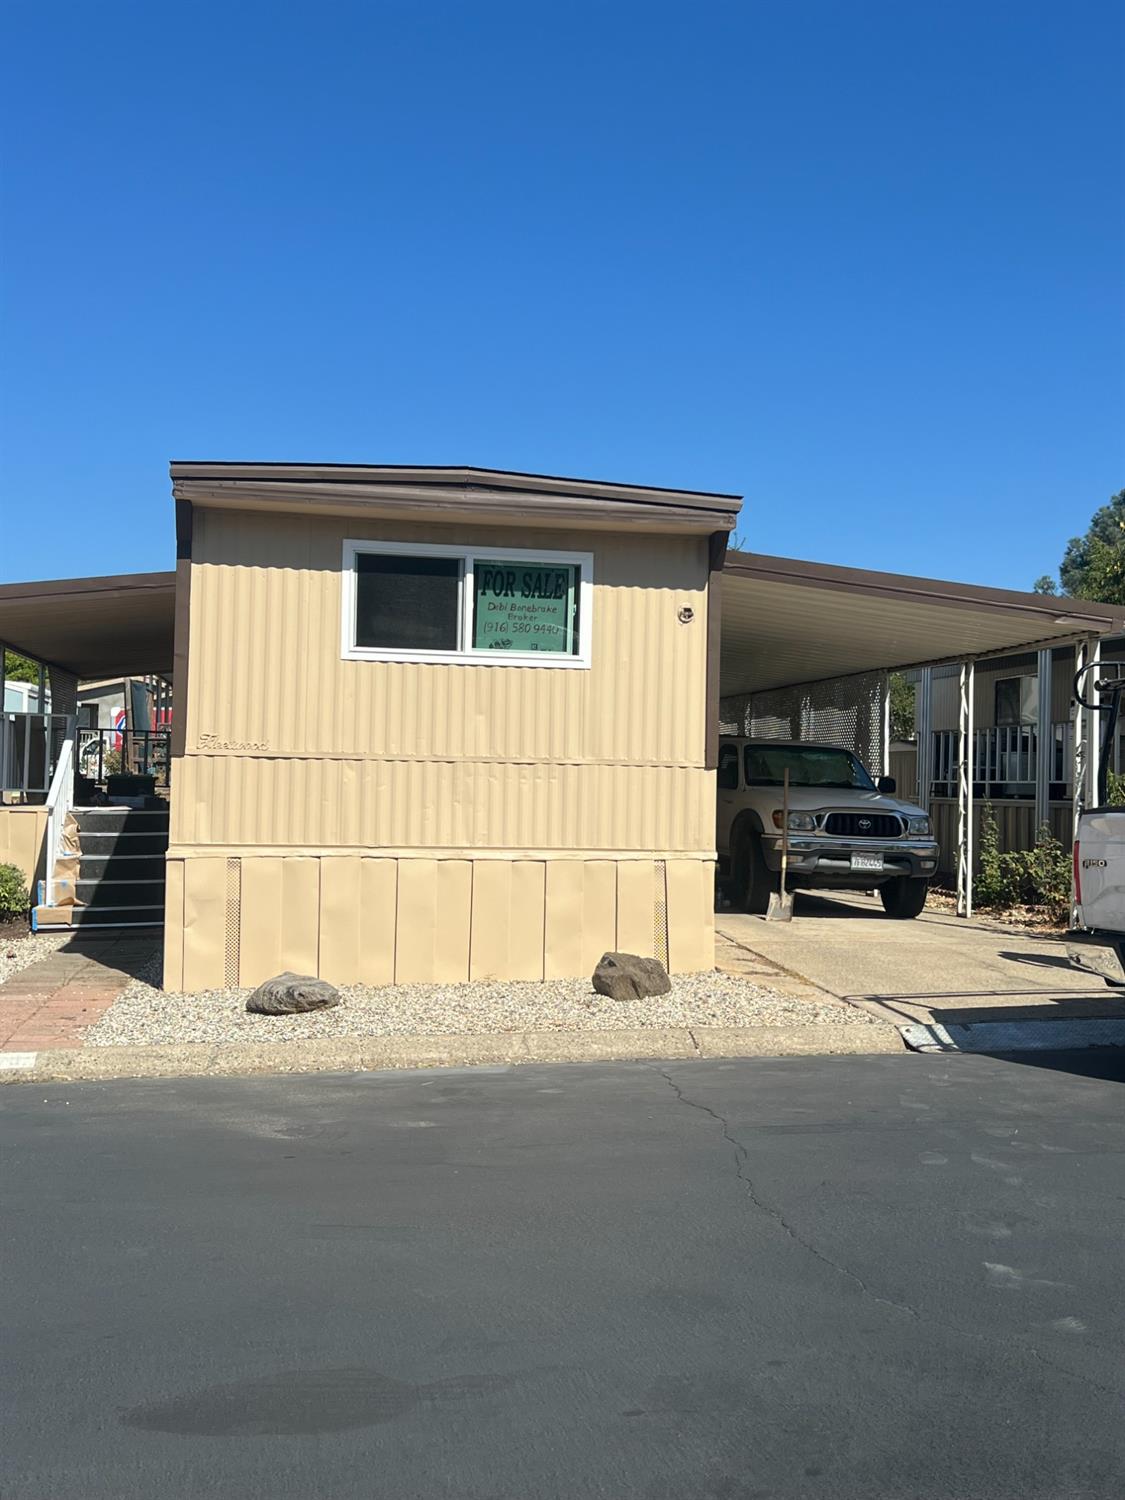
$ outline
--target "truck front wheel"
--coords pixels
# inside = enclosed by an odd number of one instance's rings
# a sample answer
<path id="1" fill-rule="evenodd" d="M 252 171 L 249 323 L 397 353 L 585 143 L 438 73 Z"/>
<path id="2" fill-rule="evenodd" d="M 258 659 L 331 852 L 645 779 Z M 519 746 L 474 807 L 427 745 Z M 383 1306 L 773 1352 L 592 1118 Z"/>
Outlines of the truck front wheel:
<path id="1" fill-rule="evenodd" d="M 916 917 L 923 911 L 928 891 L 928 881 L 919 878 L 899 877 L 884 884 L 880 889 L 880 895 L 886 914 L 893 919 L 911 919 Z"/>
<path id="2" fill-rule="evenodd" d="M 759 836 L 744 828 L 737 835 L 732 856 L 732 899 L 735 907 L 748 913 L 763 914 L 767 909 L 771 892 L 778 889 L 778 879 L 767 867 L 761 848 Z"/>

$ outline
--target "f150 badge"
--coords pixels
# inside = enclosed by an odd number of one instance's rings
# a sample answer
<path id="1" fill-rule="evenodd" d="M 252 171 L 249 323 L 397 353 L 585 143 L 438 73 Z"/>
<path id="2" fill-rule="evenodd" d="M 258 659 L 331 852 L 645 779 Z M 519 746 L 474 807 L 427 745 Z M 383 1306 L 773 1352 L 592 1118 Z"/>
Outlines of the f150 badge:
<path id="1" fill-rule="evenodd" d="M 1086 858 L 1082 860 L 1082 866 L 1085 869 L 1098 868 L 1107 868 L 1107 859 Z"/>

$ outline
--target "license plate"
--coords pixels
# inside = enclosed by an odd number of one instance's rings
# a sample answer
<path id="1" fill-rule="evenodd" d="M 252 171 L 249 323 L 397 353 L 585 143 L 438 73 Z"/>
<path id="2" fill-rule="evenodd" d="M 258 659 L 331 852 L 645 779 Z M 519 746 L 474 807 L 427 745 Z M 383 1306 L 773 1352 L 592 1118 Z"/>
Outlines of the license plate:
<path id="1" fill-rule="evenodd" d="M 882 872 L 884 868 L 884 858 L 882 854 L 851 853 L 851 869 L 855 872 Z"/>

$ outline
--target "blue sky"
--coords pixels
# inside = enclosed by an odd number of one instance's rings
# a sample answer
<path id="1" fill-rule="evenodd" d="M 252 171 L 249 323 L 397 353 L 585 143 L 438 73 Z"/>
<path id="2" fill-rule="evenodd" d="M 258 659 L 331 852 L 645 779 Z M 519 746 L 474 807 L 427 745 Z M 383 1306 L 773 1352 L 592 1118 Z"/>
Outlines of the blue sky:
<path id="1" fill-rule="evenodd" d="M 0 580 L 171 567 L 170 458 L 462 463 L 744 493 L 743 540 L 756 550 L 1025 588 L 1056 563 L 1065 542 L 1125 480 L 1125 275 L 1121 98 L 1124 11 L 1119 3 L 821 3 L 562 3 L 414 0 L 410 3 L 8 3 L 0 8 L 0 103 L 4 135 L 0 333 Z"/>

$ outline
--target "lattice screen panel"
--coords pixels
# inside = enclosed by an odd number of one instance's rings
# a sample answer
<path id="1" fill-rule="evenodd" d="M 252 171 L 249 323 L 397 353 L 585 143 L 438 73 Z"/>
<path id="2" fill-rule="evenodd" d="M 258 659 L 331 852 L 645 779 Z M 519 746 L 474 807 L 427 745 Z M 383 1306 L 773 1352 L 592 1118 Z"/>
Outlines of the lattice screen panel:
<path id="1" fill-rule="evenodd" d="M 720 700 L 720 732 L 766 739 L 777 739 L 841 745 L 853 750 L 875 776 L 888 773 L 889 767 L 884 766 L 884 718 L 887 687 L 887 673 L 872 672 L 759 693 L 733 696 Z"/>

